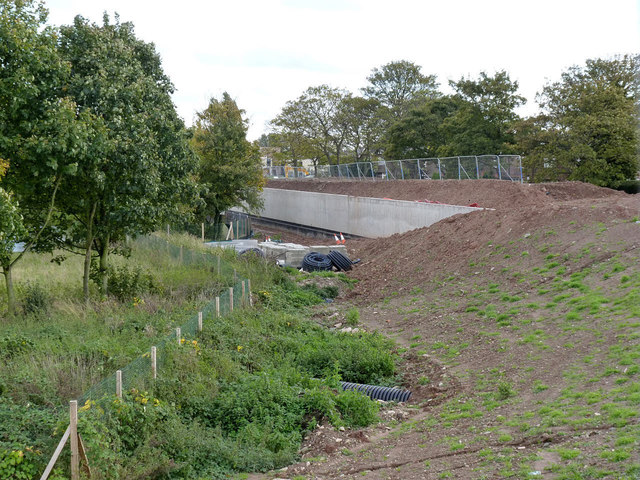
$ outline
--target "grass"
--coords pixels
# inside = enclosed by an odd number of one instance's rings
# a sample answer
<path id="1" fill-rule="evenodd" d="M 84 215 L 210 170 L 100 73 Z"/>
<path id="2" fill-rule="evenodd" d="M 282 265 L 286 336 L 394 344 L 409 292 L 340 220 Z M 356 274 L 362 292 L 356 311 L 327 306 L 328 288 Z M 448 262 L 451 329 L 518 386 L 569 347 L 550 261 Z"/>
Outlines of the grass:
<path id="1" fill-rule="evenodd" d="M 156 345 L 214 297 L 227 290 L 234 276 L 251 278 L 256 309 L 240 310 L 216 320 L 207 315 L 203 332 L 180 345 L 171 341 L 161 349 L 158 381 L 128 388 L 122 400 L 114 402 L 114 397 L 96 398 L 82 408 L 80 428 L 97 478 L 127 478 L 133 475 L 145 477 L 162 470 L 173 478 L 222 478 L 245 471 L 262 471 L 287 465 L 295 459 L 303 434 L 325 419 L 336 426 L 361 427 L 377 420 L 377 404 L 357 392 L 341 392 L 337 379 L 361 383 L 394 384 L 395 366 L 391 342 L 376 334 L 329 332 L 307 318 L 311 307 L 337 292 L 314 285 L 313 277 L 272 267 L 257 259 L 236 258 L 234 252 L 218 251 L 223 258 L 221 275 L 217 274 L 217 262 L 203 261 L 203 247 L 185 235 L 170 238 L 182 246 L 183 262 L 150 244 L 135 244 L 130 259 L 114 258 L 114 264 L 140 269 L 153 280 L 154 287 L 139 295 L 96 300 L 86 305 L 78 299 L 80 295 L 77 258 L 57 268 L 47 257 L 28 255 L 15 277 L 23 281 L 51 274 L 51 280 L 30 297 L 22 294 L 21 303 L 38 307 L 18 318 L 5 320 L 0 331 L 0 464 L 7 452 L 25 452 L 25 464 L 41 472 L 60 434 L 51 435 L 65 420 L 65 403 Z M 356 322 L 360 313 L 354 308 L 346 316 Z"/>

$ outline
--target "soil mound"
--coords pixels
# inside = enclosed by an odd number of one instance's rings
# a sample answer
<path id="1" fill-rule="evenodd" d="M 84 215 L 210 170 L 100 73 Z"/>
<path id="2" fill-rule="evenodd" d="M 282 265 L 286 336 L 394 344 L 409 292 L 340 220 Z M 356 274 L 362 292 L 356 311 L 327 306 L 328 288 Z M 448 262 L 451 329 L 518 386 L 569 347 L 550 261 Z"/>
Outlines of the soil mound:
<path id="1" fill-rule="evenodd" d="M 613 190 L 579 182 L 565 182 L 544 184 L 522 184 L 513 182 L 496 180 L 480 180 L 468 181 L 450 180 L 434 181 L 416 180 L 374 181 L 310 180 L 268 180 L 266 187 L 358 196 L 395 199 L 400 200 L 426 200 L 455 205 L 468 205 L 476 203 L 481 207 L 499 209 L 525 207 L 548 204 L 554 201 L 563 201 L 608 198 L 626 198 L 627 194 Z"/>

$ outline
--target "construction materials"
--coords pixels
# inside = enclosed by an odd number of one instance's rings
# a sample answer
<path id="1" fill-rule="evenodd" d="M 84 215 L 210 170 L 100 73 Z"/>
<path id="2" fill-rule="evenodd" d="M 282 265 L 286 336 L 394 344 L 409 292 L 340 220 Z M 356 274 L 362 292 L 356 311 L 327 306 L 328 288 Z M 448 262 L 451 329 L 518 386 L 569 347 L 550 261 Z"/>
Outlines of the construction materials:
<path id="1" fill-rule="evenodd" d="M 302 263 L 302 267 L 305 271 L 309 272 L 316 271 L 326 271 L 331 270 L 333 266 L 331 261 L 328 256 L 317 252 L 310 252 L 303 257 Z"/>
<path id="2" fill-rule="evenodd" d="M 330 251 L 327 256 L 335 268 L 339 271 L 348 271 L 352 269 L 352 263 L 350 259 L 345 255 L 340 252 L 336 251 Z"/>
<path id="3" fill-rule="evenodd" d="M 392 401 L 399 402 L 404 402 L 408 401 L 411 395 L 411 391 L 405 390 L 401 390 L 395 387 L 385 387 L 372 385 L 360 384 L 348 382 L 340 382 L 342 389 L 346 391 L 349 390 L 353 390 L 361 392 L 368 396 L 374 400 Z"/>
<path id="4" fill-rule="evenodd" d="M 264 258 L 265 256 L 263 250 L 257 247 L 253 247 L 251 248 L 247 248 L 243 250 L 242 250 L 237 254 L 240 256 L 249 255 L 253 255 L 257 257 Z"/>

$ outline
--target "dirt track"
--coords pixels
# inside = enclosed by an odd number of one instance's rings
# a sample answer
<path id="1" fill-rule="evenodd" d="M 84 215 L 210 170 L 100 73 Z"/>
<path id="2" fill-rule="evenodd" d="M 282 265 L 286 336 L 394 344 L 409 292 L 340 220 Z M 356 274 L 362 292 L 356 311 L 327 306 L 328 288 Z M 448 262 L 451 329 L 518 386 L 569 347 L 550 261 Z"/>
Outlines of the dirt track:
<path id="1" fill-rule="evenodd" d="M 640 197 L 575 182 L 555 184 L 524 185 L 497 181 L 421 181 L 361 182 L 271 181 L 269 187 L 458 204 L 474 203 L 495 209 L 452 217 L 429 227 L 382 239 L 348 242 L 349 251 L 364 261 L 350 274 L 360 281 L 342 303 L 317 312 L 320 320 L 355 303 L 360 309 L 362 327 L 394 337 L 403 358 L 404 385 L 416 393 L 411 405 L 390 407 L 393 413 L 382 413 L 387 422 L 363 432 L 339 432 L 327 428 L 310 435 L 302 462 L 277 475 L 282 478 L 390 478 L 394 479 L 451 478 L 639 478 L 640 474 L 640 382 L 638 337 L 640 325 Z"/>

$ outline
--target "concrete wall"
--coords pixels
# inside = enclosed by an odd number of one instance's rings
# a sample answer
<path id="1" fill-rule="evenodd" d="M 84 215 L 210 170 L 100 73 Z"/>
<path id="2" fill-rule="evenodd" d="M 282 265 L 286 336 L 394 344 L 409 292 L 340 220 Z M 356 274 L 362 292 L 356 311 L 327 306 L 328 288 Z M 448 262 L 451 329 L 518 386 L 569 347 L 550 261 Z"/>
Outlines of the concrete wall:
<path id="1" fill-rule="evenodd" d="M 263 193 L 264 207 L 260 214 L 262 217 L 321 228 L 370 238 L 383 237 L 430 225 L 453 215 L 475 211 L 482 209 L 472 207 L 421 203 L 417 202 L 361 197 L 279 189 L 265 188 Z"/>

